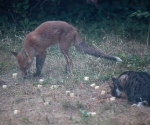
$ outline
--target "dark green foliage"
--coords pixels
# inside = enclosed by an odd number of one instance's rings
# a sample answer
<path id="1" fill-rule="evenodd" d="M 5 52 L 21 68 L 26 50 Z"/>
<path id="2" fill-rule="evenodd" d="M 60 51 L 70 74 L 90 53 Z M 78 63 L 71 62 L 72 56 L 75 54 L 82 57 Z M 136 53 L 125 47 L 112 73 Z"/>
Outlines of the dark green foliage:
<path id="1" fill-rule="evenodd" d="M 31 30 L 41 23 L 48 20 L 61 20 L 73 23 L 81 23 L 83 22 L 90 27 L 92 26 L 93 29 L 97 34 L 96 38 L 100 33 L 100 29 L 104 28 L 106 32 L 113 32 L 119 35 L 124 38 L 137 39 L 142 41 L 146 41 L 147 33 L 148 29 L 147 28 L 149 24 L 148 23 L 150 15 L 149 8 L 150 4 L 147 0 L 143 1 L 135 0 L 125 0 L 121 1 L 111 0 L 99 0 L 95 2 L 86 3 L 86 0 L 49 0 L 45 1 L 35 0 L 26 0 L 22 1 L 16 0 L 8 1 L 0 0 L 0 12 L 1 16 L 0 21 L 0 28 L 2 32 L 5 31 L 2 26 L 4 24 L 7 30 L 11 28 L 16 28 L 16 30 Z"/>

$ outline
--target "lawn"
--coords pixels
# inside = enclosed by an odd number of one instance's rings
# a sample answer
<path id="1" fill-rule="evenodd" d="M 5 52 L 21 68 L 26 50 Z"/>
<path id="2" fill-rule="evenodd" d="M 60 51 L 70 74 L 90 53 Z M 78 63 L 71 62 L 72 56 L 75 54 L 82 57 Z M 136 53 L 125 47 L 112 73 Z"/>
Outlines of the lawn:
<path id="1" fill-rule="evenodd" d="M 112 34 L 107 34 L 102 37 L 95 38 L 90 35 L 84 35 L 79 31 L 87 43 L 111 55 L 119 56 L 124 61 L 120 63 L 117 62 L 94 57 L 80 53 L 73 46 L 70 51 L 73 61 L 73 66 L 71 74 L 64 74 L 66 62 L 63 56 L 55 46 L 52 47 L 47 50 L 47 57 L 40 77 L 32 77 L 32 75 L 26 79 L 23 79 L 14 56 L 9 53 L 9 50 L 21 50 L 21 47 L 25 33 L 24 34 L 13 38 L 6 37 L 0 40 L 5 42 L 5 49 L 0 51 L 1 55 L 0 60 L 0 125 L 150 125 L 150 108 L 145 106 L 140 107 L 132 106 L 126 99 L 126 98 L 111 100 L 112 97 L 110 93 L 109 84 L 112 76 L 116 76 L 122 72 L 128 70 L 145 71 L 149 72 L 149 46 L 143 43 L 139 43 L 135 41 L 127 41 Z M 30 70 L 31 74 L 35 71 L 35 60 Z M 100 87 L 97 89 L 91 86 L 92 83 Z M 17 77 L 13 77 L 13 73 L 17 73 Z M 10 44 L 14 39 L 14 45 Z M 40 82 L 40 78 L 45 81 Z M 68 90 L 70 94 L 66 93 Z M 92 113 L 96 113 L 93 116 Z"/>

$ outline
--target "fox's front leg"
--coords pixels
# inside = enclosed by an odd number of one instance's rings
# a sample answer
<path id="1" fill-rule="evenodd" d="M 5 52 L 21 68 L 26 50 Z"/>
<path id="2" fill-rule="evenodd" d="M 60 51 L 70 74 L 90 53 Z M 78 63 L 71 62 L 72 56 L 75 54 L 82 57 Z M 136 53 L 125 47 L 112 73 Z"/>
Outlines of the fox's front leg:
<path id="1" fill-rule="evenodd" d="M 34 76 L 39 76 L 41 73 L 42 68 L 44 64 L 46 56 L 46 52 L 43 53 L 38 55 L 36 55 L 36 73 L 34 73 Z"/>

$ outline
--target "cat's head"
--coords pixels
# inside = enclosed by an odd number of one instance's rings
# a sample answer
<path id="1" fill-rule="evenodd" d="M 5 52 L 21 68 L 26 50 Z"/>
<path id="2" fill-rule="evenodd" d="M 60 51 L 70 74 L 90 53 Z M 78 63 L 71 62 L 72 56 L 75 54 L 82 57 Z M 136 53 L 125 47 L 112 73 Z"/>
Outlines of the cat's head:
<path id="1" fill-rule="evenodd" d="M 111 95 L 115 97 L 120 98 L 121 97 L 122 91 L 118 88 L 121 88 L 117 85 L 119 85 L 119 81 L 118 78 L 116 78 L 112 77 L 112 82 L 113 83 L 109 84 L 111 91 Z"/>

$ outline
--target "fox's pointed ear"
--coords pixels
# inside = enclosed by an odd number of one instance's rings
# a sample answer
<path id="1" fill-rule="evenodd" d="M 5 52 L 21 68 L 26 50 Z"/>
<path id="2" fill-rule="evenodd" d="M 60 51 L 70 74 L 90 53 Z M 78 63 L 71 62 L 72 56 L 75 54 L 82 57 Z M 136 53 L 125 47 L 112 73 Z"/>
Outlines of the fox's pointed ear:
<path id="1" fill-rule="evenodd" d="M 19 54 L 17 52 L 10 51 L 15 57 Z"/>
<path id="2" fill-rule="evenodd" d="M 23 59 L 27 59 L 29 56 L 26 50 L 22 50 L 22 53 Z"/>
<path id="3" fill-rule="evenodd" d="M 32 61 L 30 57 L 29 56 L 29 55 L 26 50 L 22 50 L 22 53 L 23 59 L 28 59 L 28 63 L 31 63 Z"/>

